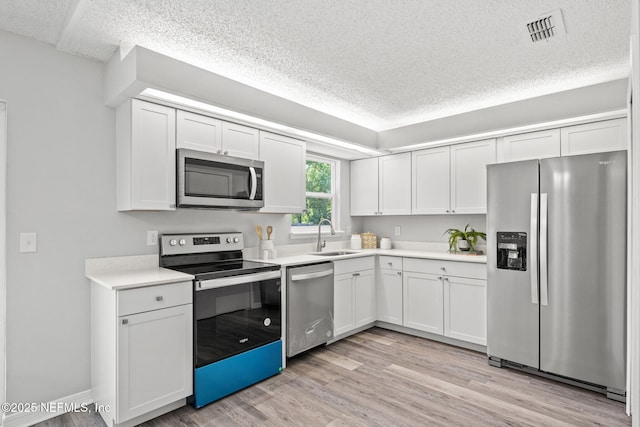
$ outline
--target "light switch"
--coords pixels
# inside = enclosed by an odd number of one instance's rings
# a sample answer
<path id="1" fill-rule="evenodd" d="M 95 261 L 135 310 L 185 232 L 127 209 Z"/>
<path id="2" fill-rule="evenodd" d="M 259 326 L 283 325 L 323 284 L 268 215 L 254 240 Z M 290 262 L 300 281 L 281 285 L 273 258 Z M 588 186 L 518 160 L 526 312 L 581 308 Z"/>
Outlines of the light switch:
<path id="1" fill-rule="evenodd" d="M 148 230 L 147 233 L 147 245 L 149 246 L 153 246 L 157 245 L 158 241 L 158 231 L 156 230 Z"/>
<path id="2" fill-rule="evenodd" d="M 20 253 L 28 253 L 37 252 L 37 233 L 33 232 L 27 233 L 20 233 Z"/>

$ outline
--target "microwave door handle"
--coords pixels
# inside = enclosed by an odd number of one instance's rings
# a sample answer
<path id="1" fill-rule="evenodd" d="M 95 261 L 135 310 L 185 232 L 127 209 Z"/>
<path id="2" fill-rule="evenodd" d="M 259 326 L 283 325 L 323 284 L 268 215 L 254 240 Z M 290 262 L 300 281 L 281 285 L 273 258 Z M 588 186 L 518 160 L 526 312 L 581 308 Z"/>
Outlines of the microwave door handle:
<path id="1" fill-rule="evenodd" d="M 249 167 L 250 174 L 251 178 L 251 188 L 250 193 L 249 200 L 254 200 L 256 195 L 257 185 L 257 177 L 256 172 L 254 167 Z"/>

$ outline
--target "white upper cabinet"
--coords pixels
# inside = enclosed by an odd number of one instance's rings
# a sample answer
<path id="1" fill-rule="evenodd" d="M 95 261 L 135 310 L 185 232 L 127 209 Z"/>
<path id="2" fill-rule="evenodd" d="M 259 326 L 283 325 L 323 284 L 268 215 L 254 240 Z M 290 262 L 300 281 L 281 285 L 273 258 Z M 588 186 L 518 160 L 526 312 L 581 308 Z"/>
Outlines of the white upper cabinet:
<path id="1" fill-rule="evenodd" d="M 486 165 L 496 162 L 496 139 L 486 140 L 422 150 L 412 153 L 412 214 L 482 213 L 486 213 Z"/>
<path id="2" fill-rule="evenodd" d="M 610 120 L 567 127 L 561 129 L 561 155 L 563 156 L 622 150 L 627 150 L 627 121 L 624 117 L 620 119 Z"/>
<path id="3" fill-rule="evenodd" d="M 376 215 L 378 212 L 378 158 L 369 158 L 367 159 L 358 160 L 350 162 L 350 197 L 351 215 L 357 216 Z"/>
<path id="4" fill-rule="evenodd" d="M 481 141 L 455 145 L 451 146 L 451 212 L 459 214 L 466 213 L 486 213 L 487 190 L 486 165 L 496 163 L 496 139 L 490 139 Z"/>
<path id="5" fill-rule="evenodd" d="M 259 131 L 253 128 L 189 112 L 178 110 L 177 115 L 177 148 L 185 148 L 237 157 L 259 159 Z"/>
<path id="6" fill-rule="evenodd" d="M 223 149 L 225 154 L 232 156 L 253 159 L 259 159 L 259 130 L 250 127 L 228 122 L 222 122 L 222 133 Z"/>
<path id="7" fill-rule="evenodd" d="M 411 154 L 407 152 L 399 154 L 384 156 L 379 158 L 379 167 L 378 186 L 379 190 L 378 201 L 378 211 L 380 215 L 406 215 L 411 214 Z"/>
<path id="8" fill-rule="evenodd" d="M 412 214 L 442 214 L 449 213 L 450 209 L 450 150 L 449 146 L 445 146 L 417 151 L 412 153 Z"/>
<path id="9" fill-rule="evenodd" d="M 358 160 L 351 162 L 351 215 L 357 216 L 380 215 L 404 215 L 411 214 L 411 153 L 402 153 L 383 157 Z"/>
<path id="10" fill-rule="evenodd" d="M 498 162 L 507 162 L 547 158 L 556 157 L 560 156 L 560 129 L 551 129 L 542 131 L 523 134 L 506 136 L 498 144 Z"/>
<path id="11" fill-rule="evenodd" d="M 177 110 L 177 137 L 176 144 L 177 148 L 184 148 L 215 153 L 222 154 L 222 121 L 217 119 L 189 112 Z"/>
<path id="12" fill-rule="evenodd" d="M 260 131 L 259 139 L 260 143 L 260 159 L 265 163 L 263 175 L 264 179 L 263 195 L 265 203 L 260 212 L 277 213 L 301 213 L 306 207 L 306 145 L 304 141 L 266 132 Z"/>
<path id="13" fill-rule="evenodd" d="M 118 107 L 116 113 L 117 205 L 118 211 L 135 210 L 175 210 L 176 189 L 175 184 L 176 140 L 176 109 L 138 100 L 133 98 Z"/>
<path id="14" fill-rule="evenodd" d="M 498 162 L 506 162 L 557 157 L 628 149 L 627 142 L 627 118 L 621 118 L 558 128 L 508 136 L 501 138 L 498 144 Z"/>

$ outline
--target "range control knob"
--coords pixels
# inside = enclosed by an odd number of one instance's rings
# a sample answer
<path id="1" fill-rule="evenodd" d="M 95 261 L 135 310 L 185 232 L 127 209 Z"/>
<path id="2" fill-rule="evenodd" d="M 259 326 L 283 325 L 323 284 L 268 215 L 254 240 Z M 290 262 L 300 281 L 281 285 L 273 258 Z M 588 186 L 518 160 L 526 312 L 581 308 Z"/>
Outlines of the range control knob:
<path id="1" fill-rule="evenodd" d="M 182 246 L 186 245 L 186 241 L 185 239 L 181 239 L 179 242 L 179 245 Z"/>
<path id="2" fill-rule="evenodd" d="M 240 238 L 237 237 L 233 238 L 233 242 L 236 243 L 240 242 L 239 241 L 239 239 Z"/>
<path id="3" fill-rule="evenodd" d="M 170 246 L 175 246 L 177 244 L 177 240 L 173 239 L 172 238 L 169 242 Z"/>
<path id="4" fill-rule="evenodd" d="M 233 241 L 234 240 L 230 237 L 229 236 L 226 240 L 227 243 L 232 243 Z"/>

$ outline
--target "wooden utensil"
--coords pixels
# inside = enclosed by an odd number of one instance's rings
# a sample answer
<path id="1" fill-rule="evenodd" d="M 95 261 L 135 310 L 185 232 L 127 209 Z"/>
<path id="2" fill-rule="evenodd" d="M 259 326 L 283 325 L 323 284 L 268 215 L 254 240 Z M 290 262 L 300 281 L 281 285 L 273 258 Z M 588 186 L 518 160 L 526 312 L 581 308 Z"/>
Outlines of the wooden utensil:
<path id="1" fill-rule="evenodd" d="M 256 225 L 255 230 L 256 228 L 256 234 L 258 235 L 259 239 L 259 240 L 263 240 L 263 233 L 262 229 L 260 225 Z"/>
<path id="2" fill-rule="evenodd" d="M 268 240 L 271 240 L 271 235 L 273 231 L 273 227 L 269 225 L 266 230 L 267 232 Z"/>

